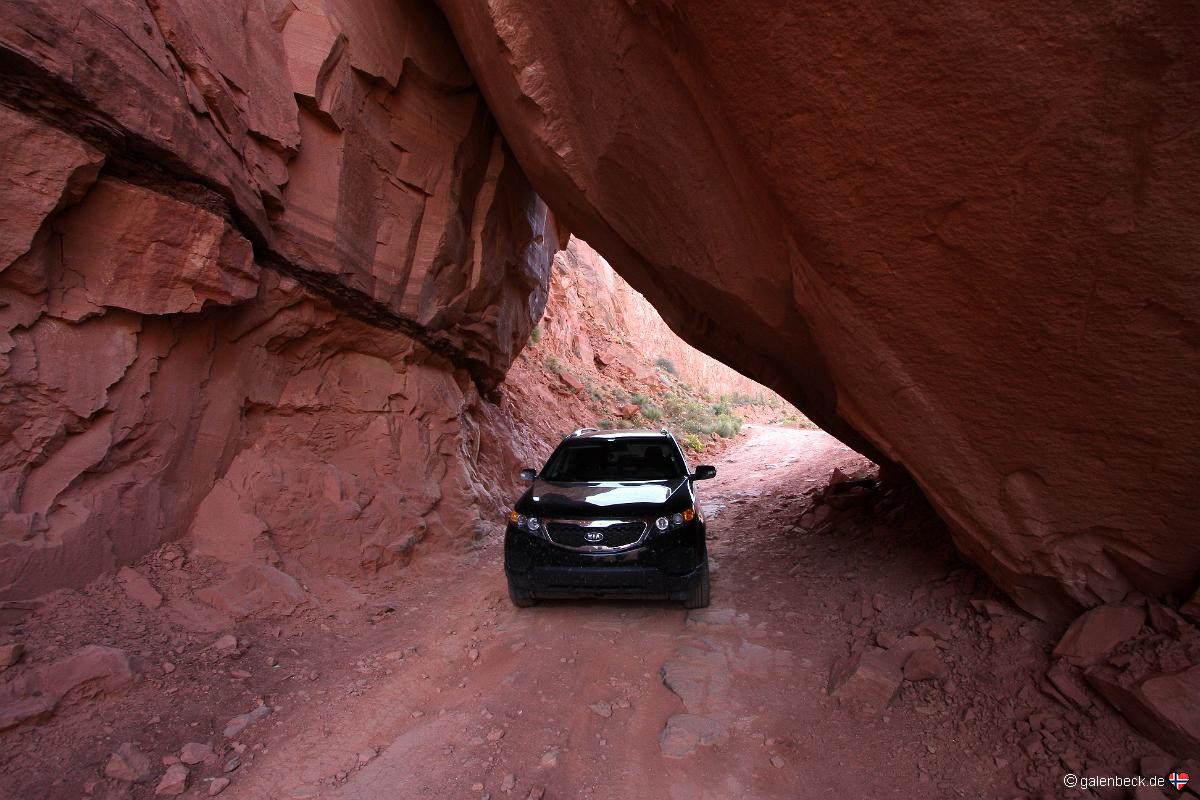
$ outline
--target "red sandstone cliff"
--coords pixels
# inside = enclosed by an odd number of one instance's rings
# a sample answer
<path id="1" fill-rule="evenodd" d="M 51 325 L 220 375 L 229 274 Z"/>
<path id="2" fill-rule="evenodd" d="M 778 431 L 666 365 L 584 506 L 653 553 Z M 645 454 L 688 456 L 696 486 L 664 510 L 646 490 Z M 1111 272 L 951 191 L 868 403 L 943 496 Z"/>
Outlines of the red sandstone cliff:
<path id="1" fill-rule="evenodd" d="M 243 482 L 236 507 L 272 530 L 255 494 L 268 475 L 285 489 L 335 464 L 323 490 L 369 567 L 410 545 L 381 540 L 378 514 L 417 529 L 471 530 L 477 517 L 456 501 L 489 485 L 472 471 L 508 439 L 475 432 L 474 417 L 498 412 L 477 396 L 497 386 L 541 310 L 558 231 L 525 175 L 565 225 L 593 243 L 685 338 L 778 390 L 849 444 L 906 466 L 953 527 L 958 544 L 1029 610 L 1054 618 L 1137 590 L 1156 595 L 1192 593 L 1200 561 L 1193 479 L 1200 462 L 1196 256 L 1195 18 L 1160 7 L 1028 11 L 963 3 L 918 14 L 896 5 L 827 13 L 769 4 L 565 2 L 550 15 L 534 3 L 442 0 L 451 26 L 427 3 L 340 0 L 62 4 L 7 0 L 0 22 L 3 205 L 0 256 L 0 592 L 19 595 L 78 581 L 190 529 L 216 486 Z M 400 476 L 377 486 L 362 475 Z"/>
<path id="2" fill-rule="evenodd" d="M 857 448 L 903 464 L 955 530 L 956 542 L 1028 610 L 1058 619 L 1132 591 L 1181 595 L 1195 590 L 1200 563 L 1195 477 L 1200 466 L 1200 289 L 1197 278 L 1200 165 L 1197 16 L 1183 6 L 1116 4 L 1099 9 L 958 2 L 920 10 L 896 1 L 841 8 L 773 2 L 568 0 L 553 6 L 521 1 L 440 0 L 494 114 L 531 181 L 565 224 L 602 252 L 687 340 L 782 393 L 819 424 Z"/>
<path id="3" fill-rule="evenodd" d="M 478 532 L 480 502 L 496 483 L 477 472 L 507 458 L 509 435 L 479 430 L 478 419 L 496 414 L 479 395 L 499 382 L 542 310 L 556 236 L 546 211 L 507 152 L 439 13 L 422 3 L 198 3 L 163 0 L 143 4 L 13 2 L 0 15 L 0 241 L 0 597 L 23 597 L 86 580 L 190 531 L 202 552 L 233 562 L 251 556 L 356 575 L 404 560 L 429 533 L 468 537 Z"/>

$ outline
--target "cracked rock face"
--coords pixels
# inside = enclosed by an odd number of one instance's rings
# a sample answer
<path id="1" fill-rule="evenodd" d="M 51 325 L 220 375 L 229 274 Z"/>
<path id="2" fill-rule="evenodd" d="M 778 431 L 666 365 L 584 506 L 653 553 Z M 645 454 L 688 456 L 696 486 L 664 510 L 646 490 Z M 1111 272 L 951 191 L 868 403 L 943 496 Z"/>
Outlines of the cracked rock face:
<path id="1" fill-rule="evenodd" d="M 951 525 L 958 544 L 1030 612 L 1065 619 L 1083 607 L 1118 601 L 1130 591 L 1187 596 L 1200 568 L 1195 475 L 1200 463 L 1200 284 L 1197 280 L 1200 148 L 1193 110 L 1198 104 L 1196 26 L 1185 10 L 1127 4 L 1100 12 L 959 2 L 920 12 L 894 1 L 841 11 L 779 2 L 566 0 L 553 9 L 527 0 L 439 0 L 500 126 L 534 186 L 564 223 L 602 253 L 684 338 L 783 394 L 850 446 L 905 466 Z"/>
<path id="2" fill-rule="evenodd" d="M 544 307 L 551 260 L 559 244 L 552 219 L 509 153 L 438 10 L 429 3 L 337 0 L 108 3 L 14 1 L 0 18 L 0 575 L 0 597 L 25 597 L 84 582 L 185 534 L 196 553 L 229 564 L 230 580 L 215 587 L 214 604 L 236 614 L 298 600 L 293 585 L 310 573 L 354 577 L 404 564 L 420 546 L 478 536 L 494 475 L 510 453 L 503 416 L 479 396 L 498 384 Z M 480 435 L 482 418 L 498 430 Z"/>

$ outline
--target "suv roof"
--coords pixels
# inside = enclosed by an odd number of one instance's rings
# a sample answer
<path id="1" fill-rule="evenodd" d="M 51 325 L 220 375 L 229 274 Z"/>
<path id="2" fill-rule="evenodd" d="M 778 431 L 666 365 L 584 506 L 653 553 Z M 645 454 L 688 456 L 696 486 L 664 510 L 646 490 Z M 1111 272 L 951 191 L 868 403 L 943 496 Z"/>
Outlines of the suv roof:
<path id="1" fill-rule="evenodd" d="M 567 438 L 575 439 L 579 438 L 592 439 L 590 438 L 609 439 L 657 437 L 661 436 L 670 437 L 668 430 L 664 428 L 658 430 L 648 429 L 611 429 L 581 428 L 571 433 Z"/>

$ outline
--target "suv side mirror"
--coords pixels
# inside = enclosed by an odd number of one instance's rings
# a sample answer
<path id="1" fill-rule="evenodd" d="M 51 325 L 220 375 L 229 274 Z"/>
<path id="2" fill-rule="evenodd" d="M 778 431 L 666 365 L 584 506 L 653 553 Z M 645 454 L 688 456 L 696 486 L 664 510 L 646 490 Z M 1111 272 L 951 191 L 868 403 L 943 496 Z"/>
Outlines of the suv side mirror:
<path id="1" fill-rule="evenodd" d="M 520 471 L 520 479 L 527 482 L 532 482 L 538 476 L 535 470 L 531 468 L 525 468 Z"/>
<path id="2" fill-rule="evenodd" d="M 715 466 L 707 465 L 701 465 L 696 467 L 694 474 L 691 476 L 693 480 L 704 480 L 714 478 L 717 473 Z"/>

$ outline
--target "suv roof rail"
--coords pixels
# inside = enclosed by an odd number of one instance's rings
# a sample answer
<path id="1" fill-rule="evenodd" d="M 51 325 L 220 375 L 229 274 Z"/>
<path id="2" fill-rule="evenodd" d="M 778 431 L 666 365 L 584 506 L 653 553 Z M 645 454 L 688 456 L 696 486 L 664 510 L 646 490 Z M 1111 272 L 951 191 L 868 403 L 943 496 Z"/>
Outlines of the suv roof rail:
<path id="1" fill-rule="evenodd" d="M 572 437 L 580 435 L 584 433 L 598 431 L 600 428 L 590 427 L 585 427 L 583 428 L 577 429 L 570 434 Z"/>
<path id="2" fill-rule="evenodd" d="M 666 427 L 664 427 L 660 429 L 660 433 L 664 435 L 671 436 L 670 432 L 669 431 Z"/>

